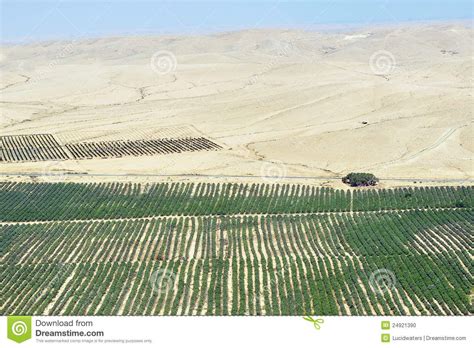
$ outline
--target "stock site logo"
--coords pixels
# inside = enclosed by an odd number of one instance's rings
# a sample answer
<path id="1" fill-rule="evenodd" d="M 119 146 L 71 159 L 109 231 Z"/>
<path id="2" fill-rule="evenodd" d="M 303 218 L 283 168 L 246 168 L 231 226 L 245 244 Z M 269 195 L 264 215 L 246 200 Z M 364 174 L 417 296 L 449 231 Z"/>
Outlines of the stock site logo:
<path id="1" fill-rule="evenodd" d="M 8 316 L 7 321 L 7 337 L 12 340 L 18 343 L 21 343 L 31 338 L 31 326 L 32 321 L 31 316 Z"/>

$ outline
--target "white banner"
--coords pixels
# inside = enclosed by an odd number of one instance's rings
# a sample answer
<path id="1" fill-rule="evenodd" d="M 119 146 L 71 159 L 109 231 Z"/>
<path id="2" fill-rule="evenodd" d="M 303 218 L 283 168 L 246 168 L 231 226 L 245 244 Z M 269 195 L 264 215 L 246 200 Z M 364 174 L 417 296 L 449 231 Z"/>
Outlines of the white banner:
<path id="1" fill-rule="evenodd" d="M 378 347 L 395 346 L 428 347 L 436 346 L 451 347 L 464 347 L 473 345 L 472 335 L 473 317 L 285 317 L 85 317 L 49 317 L 35 316 L 28 317 L 0 317 L 2 332 L 0 339 L 0 347 L 18 347 L 18 342 L 24 347 L 55 347 L 80 346 L 97 347 L 224 347 L 320 347 L 323 343 L 327 347 Z"/>

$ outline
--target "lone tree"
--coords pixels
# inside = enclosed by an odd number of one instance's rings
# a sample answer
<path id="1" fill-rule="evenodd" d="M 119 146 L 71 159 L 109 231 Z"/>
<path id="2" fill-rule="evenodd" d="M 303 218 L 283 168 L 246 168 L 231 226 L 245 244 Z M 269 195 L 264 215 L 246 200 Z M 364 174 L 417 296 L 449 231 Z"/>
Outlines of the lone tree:
<path id="1" fill-rule="evenodd" d="M 348 184 L 353 187 L 368 186 L 375 186 L 379 180 L 373 174 L 367 173 L 351 173 L 343 177 L 342 181 L 347 184 Z"/>

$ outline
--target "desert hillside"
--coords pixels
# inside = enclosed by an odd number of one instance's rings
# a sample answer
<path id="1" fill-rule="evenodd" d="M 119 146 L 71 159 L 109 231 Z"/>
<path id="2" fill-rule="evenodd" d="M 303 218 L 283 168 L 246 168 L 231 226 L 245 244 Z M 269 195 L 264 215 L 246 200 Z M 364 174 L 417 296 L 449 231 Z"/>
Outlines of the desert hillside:
<path id="1" fill-rule="evenodd" d="M 49 170 L 94 174 L 120 175 L 125 174 L 260 176 L 314 177 L 319 179 L 339 177 L 350 171 L 369 171 L 384 179 L 434 179 L 462 182 L 473 178 L 473 45 L 473 29 L 463 24 L 411 24 L 394 27 L 375 27 L 350 31 L 316 32 L 289 30 L 252 30 L 200 36 L 124 37 L 40 43 L 2 47 L 1 60 L 0 135 L 53 134 L 62 139 L 79 138 L 83 141 L 114 138 L 125 139 L 184 130 L 211 140 L 219 146 L 219 150 L 188 152 L 160 155 L 86 159 L 56 162 L 30 162 L 0 163 L 0 173 L 40 173 Z"/>

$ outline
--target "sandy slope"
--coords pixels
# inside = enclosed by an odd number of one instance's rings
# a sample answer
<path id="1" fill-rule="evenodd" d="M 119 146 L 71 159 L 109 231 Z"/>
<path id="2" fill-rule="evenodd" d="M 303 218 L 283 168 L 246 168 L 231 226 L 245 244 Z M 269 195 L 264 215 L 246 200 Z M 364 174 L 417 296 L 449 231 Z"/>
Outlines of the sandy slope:
<path id="1" fill-rule="evenodd" d="M 58 164 L 36 163 L 0 164 L 0 173 L 36 172 L 70 170 L 90 173 L 193 174 L 320 176 L 335 177 L 351 171 L 370 171 L 383 178 L 413 178 L 472 179 L 473 175 L 473 29 L 462 24 L 425 25 L 411 24 L 392 28 L 359 29 L 355 32 L 323 33 L 283 30 L 254 30 L 205 36 L 183 37 L 104 38 L 70 42 L 50 42 L 2 48 L 1 69 L 1 134 L 56 133 L 73 132 L 87 138 L 89 133 L 128 132 L 166 126 L 192 125 L 208 136 L 226 145 L 226 151 L 104 160 L 69 161 Z M 151 63 L 153 54 L 160 51 L 171 52 L 176 59 L 176 67 L 171 60 Z"/>

